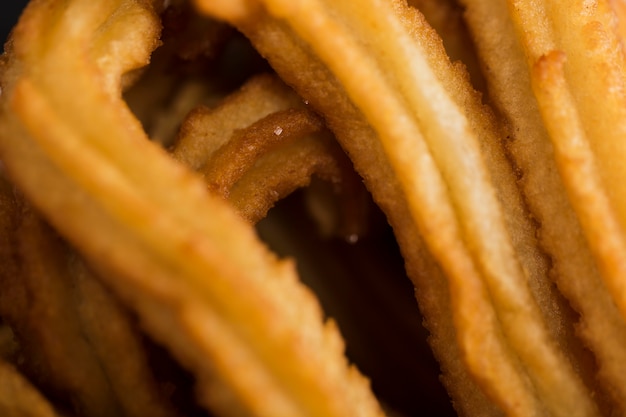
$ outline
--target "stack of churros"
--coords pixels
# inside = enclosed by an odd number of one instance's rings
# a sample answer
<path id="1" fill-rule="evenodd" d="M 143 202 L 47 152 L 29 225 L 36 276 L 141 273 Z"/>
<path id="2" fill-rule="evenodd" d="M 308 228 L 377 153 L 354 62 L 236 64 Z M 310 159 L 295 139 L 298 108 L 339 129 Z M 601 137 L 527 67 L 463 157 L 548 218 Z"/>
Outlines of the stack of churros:
<path id="1" fill-rule="evenodd" d="M 626 116 L 625 3 L 621 0 L 527 2 L 523 0 L 171 0 L 31 0 L 6 44 L 0 63 L 0 411 L 7 416 L 196 416 L 321 417 L 414 415 L 437 384 L 423 385 L 402 405 L 389 401 L 371 369 L 403 361 L 406 346 L 391 347 L 391 354 L 371 358 L 373 366 L 352 361 L 345 353 L 355 341 L 340 335 L 347 324 L 326 314 L 318 295 L 298 277 L 298 258 L 278 256 L 259 235 L 258 223 L 268 216 L 281 223 L 279 205 L 297 195 L 304 200 L 299 214 L 318 226 L 319 235 L 339 235 L 353 244 L 368 230 L 379 228 L 377 209 L 391 228 L 416 300 L 411 307 L 424 323 L 440 379 L 455 413 L 464 416 L 626 416 L 626 192 L 620 189 L 626 182 Z M 390 276 L 380 267 L 375 286 L 380 306 L 395 304 Z M 303 254 L 307 262 L 328 263 L 329 250 Z M 405 332 L 414 331 L 398 314 L 386 323 Z M 334 296 L 331 304 L 350 311 L 354 299 Z"/>

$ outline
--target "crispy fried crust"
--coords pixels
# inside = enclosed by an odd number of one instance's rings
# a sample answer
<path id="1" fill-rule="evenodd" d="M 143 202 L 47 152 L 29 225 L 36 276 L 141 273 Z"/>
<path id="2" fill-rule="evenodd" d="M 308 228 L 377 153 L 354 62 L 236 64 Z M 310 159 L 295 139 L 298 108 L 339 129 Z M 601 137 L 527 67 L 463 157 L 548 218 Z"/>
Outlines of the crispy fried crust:
<path id="1" fill-rule="evenodd" d="M 560 415 L 589 415 L 597 412 L 590 393 L 570 362 L 574 358 L 561 352 L 569 336 L 555 333 L 565 321 L 546 322 L 536 297 L 550 317 L 554 308 L 567 310 L 566 304 L 555 302 L 560 297 L 552 288 L 547 276 L 547 266 L 536 246 L 533 229 L 519 195 L 512 201 L 498 200 L 498 196 L 516 196 L 515 175 L 510 171 L 508 178 L 495 176 L 509 167 L 497 140 L 502 133 L 494 127 L 489 115 L 478 103 L 465 113 L 464 106 L 478 100 L 465 94 L 469 89 L 465 76 L 456 69 L 446 69 L 447 58 L 432 32 L 420 28 L 415 12 L 398 1 L 391 5 L 380 2 L 333 2 L 303 1 L 289 5 L 284 2 L 266 1 L 267 15 L 252 10 L 247 20 L 235 15 L 230 20 L 248 35 L 281 76 L 322 113 L 366 180 L 373 194 L 391 219 L 397 216 L 385 200 L 382 191 L 395 182 L 399 188 L 395 195 L 411 216 L 431 253 L 445 272 L 448 282 L 456 334 L 467 369 L 488 396 L 511 415 L 540 415 L 547 411 Z M 372 142 L 362 153 L 337 119 L 357 120 L 346 112 L 336 116 L 337 104 L 348 100 L 355 104 L 375 131 L 382 150 L 376 164 L 367 165 L 358 160 L 372 157 Z M 373 171 L 389 173 L 395 180 L 379 188 L 373 180 Z M 414 242 L 399 238 L 406 257 Z M 380 24 L 387 28 L 383 33 L 370 30 Z M 481 149 L 477 137 L 488 143 L 489 134 L 493 139 Z M 210 12 L 213 5 L 198 2 Z M 396 227 L 398 234 L 408 233 Z"/>
<path id="2" fill-rule="evenodd" d="M 275 77 L 267 75 L 252 77 L 242 88 L 228 96 L 214 110 L 202 106 L 195 109 L 182 123 L 181 133 L 172 149 L 173 156 L 201 173 L 210 191 L 227 199 L 244 218 L 253 223 L 263 219 L 273 205 L 297 189 L 308 185 L 314 176 L 332 183 L 340 196 L 353 197 L 359 181 L 352 168 L 350 163 L 325 127 L 323 121 L 301 101 L 298 96 Z M 227 123 L 241 123 L 247 120 L 250 124 L 246 126 Z"/>
<path id="3" fill-rule="evenodd" d="M 491 100 L 504 117 L 512 140 L 508 145 L 515 162 L 523 173 L 522 188 L 530 208 L 540 224 L 541 243 L 553 260 L 553 276 L 559 288 L 580 314 L 579 334 L 594 355 L 599 367 L 589 370 L 597 373 L 599 402 L 606 409 L 624 410 L 624 374 L 620 368 L 626 357 L 626 329 L 624 321 L 603 279 L 589 242 L 585 237 L 581 221 L 576 212 L 574 201 L 585 201 L 584 205 L 590 208 L 595 207 L 588 200 L 568 194 L 564 182 L 587 184 L 595 177 L 582 141 L 574 148 L 570 147 L 567 168 L 570 173 L 559 172 L 558 153 L 565 151 L 553 143 L 551 129 L 570 129 L 569 134 L 560 138 L 581 138 L 571 106 L 563 100 L 555 103 L 554 98 L 563 94 L 559 67 L 563 66 L 561 53 L 551 52 L 535 65 L 532 83 L 525 50 L 529 50 L 524 39 L 522 26 L 532 27 L 541 21 L 531 19 L 526 22 L 515 20 L 504 2 L 484 2 L 464 1 L 467 7 L 466 19 L 476 41 L 483 65 L 495 70 L 486 72 Z M 543 116 L 531 84 L 536 82 L 542 85 L 538 92 L 551 110 Z M 545 37 L 537 37 L 533 48 L 539 48 Z M 568 30 L 579 30 L 579 22 L 571 25 Z M 596 186 L 587 190 L 595 193 L 602 188 Z M 492 37 L 491 33 L 498 33 L 497 41 Z M 590 71 L 586 63 L 581 71 Z"/>
<path id="4" fill-rule="evenodd" d="M 0 360 L 12 360 L 61 407 L 83 415 L 176 415 L 171 399 L 149 368 L 149 357 L 130 313 L 147 333 L 193 374 L 198 401 L 218 416 L 380 416 L 384 414 L 367 381 L 344 357 L 344 344 L 333 321 L 326 319 L 314 294 L 299 282 L 292 260 L 279 259 L 259 241 L 252 226 L 279 200 L 317 177 L 327 180 L 352 213 L 359 213 L 360 177 L 393 227 L 449 393 L 460 415 L 563 416 L 615 415 L 624 413 L 626 341 L 626 203 L 623 135 L 626 121 L 623 7 L 619 0 L 533 1 L 278 0 L 194 1 L 206 18 L 192 13 L 188 3 L 141 0 L 32 0 L 0 59 L 0 167 L 26 196 L 27 204 L 0 178 L 0 286 Z M 231 95 L 200 76 L 202 59 L 215 57 L 233 26 L 246 36 L 280 76 L 253 77 Z M 5 383 L 0 408 L 51 415 L 55 411 L 9 366 L 0 363 Z M 153 51 L 161 44 L 161 24 L 166 28 L 158 64 L 140 81 Z M 166 68 L 184 63 L 194 74 L 186 79 L 168 76 Z M 478 51 L 482 73 L 461 20 L 462 11 Z"/>
<path id="5" fill-rule="evenodd" d="M 43 213 L 84 254 L 90 263 L 138 314 L 144 327 L 195 374 L 200 401 L 221 415 L 291 416 L 296 415 L 343 416 L 366 416 L 383 415 L 365 380 L 343 357 L 343 343 L 333 322 L 325 322 L 315 297 L 298 282 L 291 262 L 277 259 L 258 241 L 251 226 L 238 217 L 223 200 L 208 194 L 199 178 L 171 159 L 167 153 L 149 141 L 121 99 L 119 79 L 123 73 L 147 62 L 150 51 L 157 45 L 158 21 L 148 3 L 136 1 L 95 2 L 79 0 L 70 2 L 43 1 L 30 4 L 16 30 L 10 65 L 3 78 L 3 112 L 0 152 L 10 174 Z M 80 96 L 66 96 L 68 89 L 81 91 Z M 120 43 L 116 32 L 123 29 L 125 35 Z M 114 63 L 103 67 L 98 64 L 109 59 Z M 38 170 L 23 169 L 24 165 L 37 166 Z"/>

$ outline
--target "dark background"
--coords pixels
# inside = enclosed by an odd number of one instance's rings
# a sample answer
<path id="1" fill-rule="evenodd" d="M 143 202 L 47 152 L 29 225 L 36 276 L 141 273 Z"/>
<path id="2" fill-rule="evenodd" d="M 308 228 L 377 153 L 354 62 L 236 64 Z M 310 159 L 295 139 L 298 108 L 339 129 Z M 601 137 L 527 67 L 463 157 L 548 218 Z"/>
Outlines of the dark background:
<path id="1" fill-rule="evenodd" d="M 2 5 L 0 11 L 0 38 L 3 45 L 6 40 L 12 27 L 14 26 L 18 18 L 21 11 L 27 3 L 27 0 L 5 0 Z"/>

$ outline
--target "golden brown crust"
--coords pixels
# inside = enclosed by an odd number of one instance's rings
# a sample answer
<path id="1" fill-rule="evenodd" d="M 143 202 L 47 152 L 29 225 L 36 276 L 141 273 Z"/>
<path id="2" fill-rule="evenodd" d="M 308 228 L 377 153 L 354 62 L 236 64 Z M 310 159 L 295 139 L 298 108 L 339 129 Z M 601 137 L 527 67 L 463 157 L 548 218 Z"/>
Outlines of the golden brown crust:
<path id="1" fill-rule="evenodd" d="M 553 277 L 560 290 L 580 314 L 579 332 L 587 347 L 593 352 L 598 365 L 584 371 L 592 374 L 599 379 L 599 401 L 605 409 L 623 409 L 622 399 L 625 395 L 616 393 L 625 386 L 618 363 L 623 363 L 625 334 L 624 321 L 609 292 L 602 282 L 602 277 L 581 227 L 581 221 L 575 212 L 563 184 L 555 158 L 555 149 L 532 91 L 530 73 L 526 60 L 524 43 L 516 30 L 520 30 L 519 23 L 515 24 L 505 5 L 498 2 L 483 2 L 463 1 L 467 8 L 467 20 L 477 44 L 483 65 L 493 70 L 486 71 L 491 100 L 504 117 L 512 140 L 508 145 L 515 162 L 523 173 L 522 187 L 529 205 L 540 226 L 541 244 L 553 259 Z M 532 19 L 527 22 L 529 28 L 541 21 Z M 607 391 L 612 393 L 615 403 L 605 396 Z M 489 37 L 488 33 L 499 33 L 498 39 Z M 537 38 L 535 46 L 539 47 L 544 38 Z M 579 166 L 574 170 L 583 173 Z M 554 61 L 554 56 L 545 61 Z"/>
<path id="2" fill-rule="evenodd" d="M 34 0 L 26 9 L 0 61 L 0 165 L 29 201 L 22 204 L 6 181 L 0 184 L 0 253 L 7 262 L 0 269 L 0 356 L 27 361 L 21 369 L 61 406 L 86 415 L 176 415 L 169 394 L 177 389 L 149 371 L 149 355 L 125 305 L 147 334 L 193 374 L 198 402 L 219 416 L 382 416 L 384 412 L 365 378 L 345 358 L 343 341 L 333 320 L 326 318 L 315 295 L 298 280 L 293 261 L 278 258 L 259 240 L 253 226 L 279 200 L 318 177 L 329 182 L 349 213 L 359 213 L 360 177 L 394 229 L 448 391 L 460 415 L 563 416 L 615 415 L 625 410 L 623 364 L 626 360 L 626 262 L 624 175 L 625 55 L 619 22 L 623 9 L 615 0 L 583 2 L 510 0 L 506 2 L 371 0 L 282 0 L 194 1 L 205 18 L 194 14 L 184 0 L 170 4 L 145 0 Z M 231 94 L 237 76 L 201 75 L 203 59 L 219 59 L 216 51 L 229 48 L 230 24 L 244 34 L 279 75 L 253 77 Z M 472 46 L 463 34 L 462 9 L 482 62 L 479 74 Z M 155 66 L 144 73 L 153 51 L 165 42 Z M 164 69 L 185 63 L 172 78 Z M 448 55 L 463 57 L 469 66 L 452 62 Z M 215 88 L 225 78 L 233 84 Z M 485 98 L 472 87 L 485 88 Z M 53 229 L 32 211 L 40 212 Z"/>
<path id="3" fill-rule="evenodd" d="M 145 61 L 156 43 L 158 21 L 146 4 L 132 1 L 96 2 L 79 0 L 68 3 L 49 1 L 50 11 L 33 6 L 18 26 L 15 58 L 22 68 L 11 81 L 6 78 L 0 152 L 13 179 L 66 238 L 70 240 L 121 297 L 134 308 L 147 330 L 197 376 L 200 401 L 220 414 L 239 412 L 262 416 L 290 416 L 304 414 L 326 416 L 383 415 L 365 380 L 343 357 L 343 343 L 332 321 L 325 324 L 320 307 L 312 294 L 299 283 L 291 262 L 277 259 L 258 240 L 250 226 L 237 216 L 222 200 L 207 193 L 199 177 L 172 160 L 163 150 L 147 140 L 139 125 L 122 102 L 119 84 L 112 81 Z M 96 28 L 104 29 L 98 39 L 118 40 L 116 33 L 105 30 L 118 20 L 127 30 L 115 70 L 119 74 L 102 74 L 88 53 Z M 106 47 L 92 51 L 98 59 L 111 58 Z M 65 96 L 66 89 L 81 89 L 78 97 Z M 22 169 L 24 163 L 40 167 L 35 171 Z M 39 193 L 44 189 L 54 190 L 56 197 Z M 27 28 L 32 48 L 28 48 L 24 36 Z"/>
<path id="4" fill-rule="evenodd" d="M 267 1 L 269 17 L 256 13 L 246 21 L 239 19 L 234 22 L 246 33 L 283 78 L 323 114 L 367 182 L 372 180 L 372 171 L 389 172 L 401 189 L 399 200 L 404 201 L 428 247 L 445 271 L 450 287 L 458 341 L 462 347 L 465 364 L 491 398 L 510 413 L 524 415 L 544 412 L 544 406 L 557 413 L 594 413 L 594 406 L 585 387 L 578 378 L 567 357 L 560 352 L 541 315 L 516 257 L 496 195 L 474 135 L 484 135 L 490 116 L 479 108 L 466 115 L 483 114 L 482 118 L 466 120 L 460 105 L 468 102 L 459 91 L 467 91 L 467 78 L 454 69 L 445 69 L 446 58 L 434 34 L 428 30 L 416 31 L 423 38 L 411 39 L 400 22 L 416 22 L 400 2 L 390 7 L 377 3 L 358 5 L 307 1 L 291 7 L 279 2 Z M 374 127 L 384 151 L 374 165 L 360 163 L 359 158 L 371 158 L 373 145 L 361 154 L 333 118 L 344 94 L 362 110 L 368 123 Z M 516 231 L 513 236 L 528 235 L 526 246 L 531 252 L 526 259 L 532 263 L 542 256 L 534 243 L 533 228 L 518 197 L 516 201 L 503 204 L 509 209 L 520 208 L 522 222 L 526 220 L 526 232 Z M 536 292 L 549 300 L 542 305 L 549 309 L 555 307 L 547 274 L 545 260 L 523 271 L 537 269 L 544 288 Z M 384 21 L 390 32 L 374 37 L 369 30 L 376 21 Z M 369 182 L 370 189 L 383 209 L 388 206 L 373 182 Z M 584 398 L 585 406 L 572 408 L 564 398 Z M 530 333 L 540 337 L 530 350 L 525 335 Z M 515 190 L 515 178 L 512 174 L 500 184 L 508 184 L 508 190 Z M 424 74 L 442 74 L 447 72 L 445 83 Z M 420 112 L 415 116 L 404 106 L 407 101 Z M 568 385 L 571 393 L 562 396 L 563 384 Z M 506 166 L 508 161 L 500 154 L 500 166 Z M 421 79 L 420 88 L 410 84 L 417 78 Z M 465 164 L 473 168 L 469 172 L 458 168 Z M 343 113 L 341 119 L 359 120 Z M 413 51 L 409 58 L 403 59 L 406 50 Z M 489 224 L 480 225 L 482 219 L 490 219 Z M 494 349 L 491 355 L 485 355 L 485 349 Z M 519 228 L 520 222 L 508 221 Z"/>

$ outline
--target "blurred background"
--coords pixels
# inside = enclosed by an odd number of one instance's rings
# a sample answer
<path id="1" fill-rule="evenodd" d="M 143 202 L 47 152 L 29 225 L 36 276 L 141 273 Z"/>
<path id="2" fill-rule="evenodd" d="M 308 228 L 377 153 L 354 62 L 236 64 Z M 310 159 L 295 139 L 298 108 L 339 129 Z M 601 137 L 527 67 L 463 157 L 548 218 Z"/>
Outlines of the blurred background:
<path id="1" fill-rule="evenodd" d="M 20 13 L 27 3 L 27 0 L 4 0 L 2 5 L 2 9 L 0 12 L 0 35 L 3 45 L 6 40 L 11 29 L 14 25 L 18 18 Z"/>

